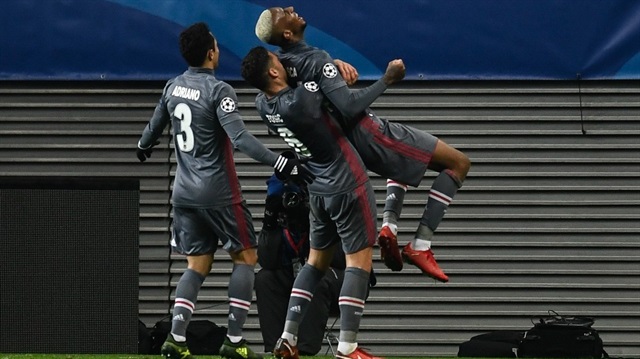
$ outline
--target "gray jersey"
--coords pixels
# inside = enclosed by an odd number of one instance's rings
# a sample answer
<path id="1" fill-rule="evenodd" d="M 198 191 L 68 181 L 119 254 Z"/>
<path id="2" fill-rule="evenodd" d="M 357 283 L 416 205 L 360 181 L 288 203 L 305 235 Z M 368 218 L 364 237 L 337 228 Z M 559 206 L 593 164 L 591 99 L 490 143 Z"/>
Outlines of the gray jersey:
<path id="1" fill-rule="evenodd" d="M 290 86 L 295 87 L 300 83 L 314 81 L 319 85 L 323 93 L 341 114 L 345 116 L 344 121 L 355 121 L 363 115 L 365 110 L 387 89 L 386 84 L 381 79 L 369 86 L 359 89 L 350 89 L 334 64 L 334 59 L 325 51 L 308 45 L 302 41 L 276 53 L 287 71 Z"/>
<path id="2" fill-rule="evenodd" d="M 315 82 L 307 82 L 295 89 L 287 88 L 270 99 L 260 92 L 256 99 L 256 107 L 266 125 L 281 136 L 299 155 L 311 158 L 306 167 L 317 177 L 308 187 L 310 194 L 321 195 L 344 193 L 352 190 L 368 181 L 366 169 L 359 156 L 344 134 L 341 128 L 329 112 L 323 109 L 323 102 L 324 98 Z"/>
<path id="3" fill-rule="evenodd" d="M 308 45 L 303 41 L 278 52 L 278 56 L 288 72 L 291 86 L 304 81 L 316 81 L 326 97 L 331 103 L 335 113 L 343 114 L 339 118 L 340 123 L 368 169 L 384 177 L 409 185 L 418 186 L 426 172 L 438 139 L 423 131 L 399 123 L 395 123 L 378 117 L 368 107 L 384 89 L 378 82 L 361 90 L 350 90 L 333 63 L 334 61 L 326 51 Z"/>
<path id="4" fill-rule="evenodd" d="M 160 100 L 149 123 L 145 128 L 138 144 L 140 148 L 148 148 L 158 138 L 171 120 L 175 144 L 177 168 L 172 196 L 173 205 L 181 207 L 208 208 L 238 203 L 243 201 L 239 180 L 236 173 L 233 154 L 235 147 L 264 164 L 273 165 L 277 155 L 269 150 L 246 130 L 237 108 L 237 97 L 232 87 L 226 83 L 216 79 L 213 70 L 190 67 L 186 72 L 167 82 Z"/>

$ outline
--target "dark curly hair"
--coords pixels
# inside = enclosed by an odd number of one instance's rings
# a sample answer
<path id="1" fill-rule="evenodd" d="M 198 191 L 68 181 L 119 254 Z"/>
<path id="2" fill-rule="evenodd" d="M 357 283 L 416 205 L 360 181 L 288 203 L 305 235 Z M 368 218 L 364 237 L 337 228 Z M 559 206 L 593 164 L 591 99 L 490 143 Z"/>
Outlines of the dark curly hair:
<path id="1" fill-rule="evenodd" d="M 215 38 L 212 34 L 208 26 L 203 22 L 199 22 L 190 26 L 180 33 L 180 48 L 182 56 L 191 67 L 200 67 L 204 63 L 207 53 L 211 49 L 215 49 Z"/>
<path id="2" fill-rule="evenodd" d="M 268 71 L 270 63 L 269 52 L 266 48 L 259 46 L 251 49 L 242 61 L 241 72 L 242 77 L 251 85 L 263 91 L 268 87 L 269 81 Z"/>

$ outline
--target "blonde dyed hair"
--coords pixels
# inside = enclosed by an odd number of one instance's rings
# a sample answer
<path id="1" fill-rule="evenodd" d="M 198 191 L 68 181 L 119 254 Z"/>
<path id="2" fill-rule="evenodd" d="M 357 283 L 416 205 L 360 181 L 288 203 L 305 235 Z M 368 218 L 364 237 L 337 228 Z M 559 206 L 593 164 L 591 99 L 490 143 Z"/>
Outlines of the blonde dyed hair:
<path id="1" fill-rule="evenodd" d="M 264 43 L 270 43 L 273 32 L 273 16 L 270 10 L 268 9 L 262 12 L 256 24 L 255 31 L 256 36 Z"/>

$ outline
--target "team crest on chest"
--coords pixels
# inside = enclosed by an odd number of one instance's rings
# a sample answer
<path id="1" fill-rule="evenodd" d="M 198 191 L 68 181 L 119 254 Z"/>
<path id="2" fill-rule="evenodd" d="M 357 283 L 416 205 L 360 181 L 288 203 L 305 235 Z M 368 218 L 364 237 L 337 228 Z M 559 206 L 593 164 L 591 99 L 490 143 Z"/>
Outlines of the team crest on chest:
<path id="1" fill-rule="evenodd" d="M 326 63 L 323 67 L 323 73 L 325 77 L 330 78 L 334 78 L 336 77 L 338 72 L 337 69 L 333 63 Z"/>
<path id="2" fill-rule="evenodd" d="M 229 113 L 234 111 L 236 107 L 235 101 L 229 97 L 226 97 L 221 100 L 220 104 L 220 108 L 225 112 Z"/>
<path id="3" fill-rule="evenodd" d="M 306 89 L 311 92 L 317 92 L 319 88 L 319 87 L 316 82 L 310 81 L 312 82 L 305 82 L 304 85 L 305 89 Z"/>

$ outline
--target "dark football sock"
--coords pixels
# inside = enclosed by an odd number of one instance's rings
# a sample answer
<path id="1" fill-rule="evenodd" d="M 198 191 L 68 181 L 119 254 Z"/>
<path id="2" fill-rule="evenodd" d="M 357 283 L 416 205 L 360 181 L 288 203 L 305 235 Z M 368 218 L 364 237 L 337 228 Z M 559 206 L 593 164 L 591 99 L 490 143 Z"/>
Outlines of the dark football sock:
<path id="1" fill-rule="evenodd" d="M 387 180 L 386 194 L 385 205 L 383 215 L 383 223 L 389 223 L 397 225 L 398 218 L 400 217 L 403 205 L 405 195 L 407 188 L 406 186 L 392 180 Z"/>
<path id="2" fill-rule="evenodd" d="M 287 314 L 282 337 L 288 339 L 291 344 L 296 345 L 299 324 L 304 316 L 313 297 L 317 285 L 324 276 L 325 272 L 321 271 L 309 264 L 305 264 L 296 278 L 292 289 L 289 301 Z"/>
<path id="3" fill-rule="evenodd" d="M 359 268 L 351 267 L 347 267 L 345 271 L 344 279 L 339 298 L 340 316 L 340 331 L 339 342 L 352 343 L 356 343 L 357 335 L 364 309 L 365 301 L 369 284 L 369 279 L 370 273 Z"/>
<path id="4" fill-rule="evenodd" d="M 198 294 L 205 277 L 193 270 L 187 269 L 180 278 L 176 290 L 176 297 L 174 301 L 174 307 L 172 315 L 172 326 L 171 333 L 181 337 L 186 338 L 186 330 L 195 307 Z"/>
<path id="5" fill-rule="evenodd" d="M 444 170 L 436 178 L 433 183 L 430 191 L 428 200 L 420 222 L 421 224 L 427 226 L 433 233 L 435 231 L 442 220 L 453 198 L 462 184 L 450 170 Z M 422 238 L 420 239 L 429 240 L 432 238 Z"/>
<path id="6" fill-rule="evenodd" d="M 245 264 L 234 264 L 232 272 L 229 281 L 228 293 L 229 301 L 228 328 L 228 335 L 231 336 L 241 337 L 243 328 L 250 308 L 253 292 L 255 274 L 254 273 L 254 266 Z"/>

